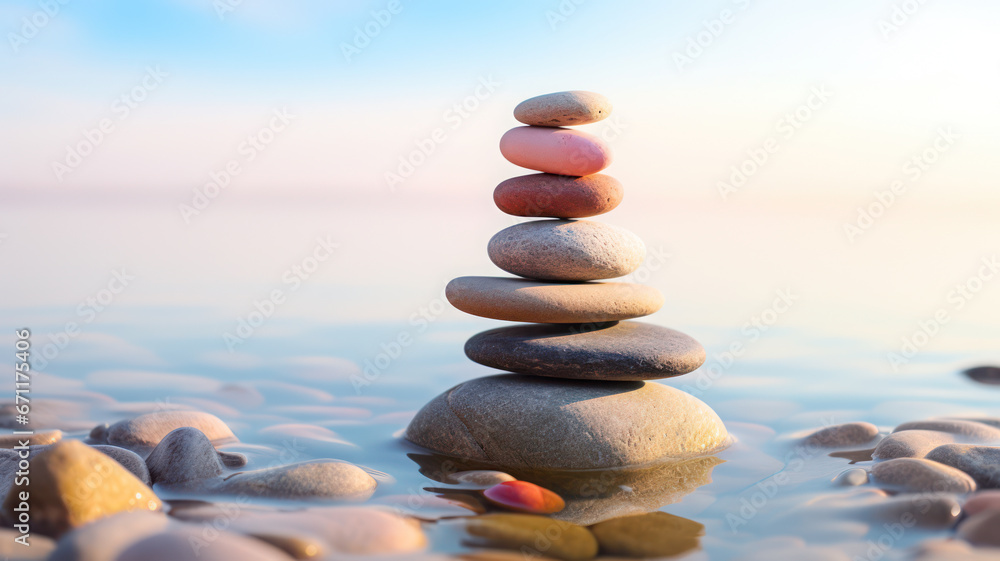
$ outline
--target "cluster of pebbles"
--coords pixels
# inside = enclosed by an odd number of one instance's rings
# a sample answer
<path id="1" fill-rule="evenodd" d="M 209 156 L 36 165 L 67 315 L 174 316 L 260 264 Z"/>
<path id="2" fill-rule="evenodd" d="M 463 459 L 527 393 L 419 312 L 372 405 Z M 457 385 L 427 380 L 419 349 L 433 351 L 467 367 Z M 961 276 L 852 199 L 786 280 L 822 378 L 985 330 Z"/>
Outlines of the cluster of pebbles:
<path id="1" fill-rule="evenodd" d="M 501 211 L 515 216 L 544 219 L 522 222 L 498 232 L 486 247 L 493 264 L 517 277 L 459 277 L 446 287 L 446 297 L 458 309 L 477 316 L 529 324 L 493 329 L 473 336 L 465 345 L 465 354 L 475 362 L 508 372 L 462 383 L 434 399 L 416 415 L 405 433 L 410 441 L 432 451 L 461 459 L 487 462 L 503 468 L 577 470 L 614 468 L 707 456 L 725 448 L 730 438 L 720 418 L 705 404 L 689 394 L 648 380 L 678 376 L 695 370 L 705 361 L 705 350 L 696 340 L 676 330 L 633 320 L 656 312 L 665 300 L 657 289 L 631 282 L 605 282 L 634 272 L 645 259 L 645 244 L 629 230 L 601 222 L 580 219 L 612 211 L 623 198 L 623 188 L 615 178 L 599 173 L 612 162 L 611 148 L 599 138 L 568 126 L 587 125 L 609 117 L 612 107 L 605 97 L 592 92 L 570 91 L 539 96 L 520 103 L 513 116 L 526 125 L 509 130 L 500 140 L 500 151 L 509 162 L 541 173 L 511 178 L 497 185 L 493 199 Z"/>
<path id="2" fill-rule="evenodd" d="M 856 422 L 825 427 L 805 437 L 804 444 L 813 448 L 829 449 L 829 456 L 848 459 L 857 466 L 840 473 L 834 480 L 835 484 L 873 495 L 872 505 L 884 511 L 896 523 L 907 529 L 915 526 L 954 531 L 951 539 L 924 542 L 910 558 L 924 560 L 951 559 L 1000 559 L 1000 418 L 969 417 L 965 418 L 934 418 L 900 424 L 887 434 L 881 433 L 879 427 L 867 422 Z"/>

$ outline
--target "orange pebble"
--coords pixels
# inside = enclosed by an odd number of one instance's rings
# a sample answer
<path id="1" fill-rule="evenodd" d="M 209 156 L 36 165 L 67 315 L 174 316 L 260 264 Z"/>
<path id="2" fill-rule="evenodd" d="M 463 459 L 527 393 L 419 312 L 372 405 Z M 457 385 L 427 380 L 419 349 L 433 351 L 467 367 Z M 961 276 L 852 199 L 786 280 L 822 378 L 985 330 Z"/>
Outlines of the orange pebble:
<path id="1" fill-rule="evenodd" d="M 484 494 L 487 499 L 498 506 L 520 512 L 536 514 L 548 514 L 561 511 L 565 506 L 564 500 L 555 493 L 532 483 L 518 480 L 504 482 L 485 490 Z"/>

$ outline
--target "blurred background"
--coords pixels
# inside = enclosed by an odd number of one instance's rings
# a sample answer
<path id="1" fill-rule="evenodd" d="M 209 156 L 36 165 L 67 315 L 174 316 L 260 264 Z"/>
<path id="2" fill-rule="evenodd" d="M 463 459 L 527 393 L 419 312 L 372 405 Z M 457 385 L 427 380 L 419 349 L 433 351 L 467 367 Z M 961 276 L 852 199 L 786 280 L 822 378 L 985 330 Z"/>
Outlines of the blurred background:
<path id="1" fill-rule="evenodd" d="M 38 0 L 0 3 L 1 75 L 0 261 L 5 342 L 15 327 L 33 327 L 36 349 L 54 345 L 49 369 L 91 371 L 106 362 L 156 369 L 165 354 L 228 368 L 253 368 L 282 341 L 299 341 L 304 359 L 335 349 L 362 368 L 403 332 L 447 343 L 457 357 L 466 336 L 497 323 L 464 316 L 443 302 L 443 286 L 456 275 L 501 274 L 485 256 L 489 236 L 516 221 L 492 205 L 492 188 L 506 178 L 528 172 L 504 161 L 496 147 L 519 100 L 568 88 L 601 92 L 616 105 L 611 118 L 585 128 L 612 144 L 617 160 L 607 171 L 627 188 L 621 207 L 597 219 L 626 227 L 645 239 L 650 256 L 634 278 L 662 289 L 668 303 L 649 320 L 688 331 L 705 343 L 712 363 L 728 368 L 724 351 L 739 341 L 750 359 L 784 361 L 805 373 L 811 368 L 855 369 L 903 377 L 997 359 L 1000 303 L 1000 195 L 994 170 L 1000 143 L 1000 6 L 988 1 L 847 0 L 833 4 L 744 0 L 716 2 L 604 2 L 585 0 L 479 2 L 194 0 L 101 1 Z M 314 338 L 320 325 L 354 329 L 353 343 Z"/>

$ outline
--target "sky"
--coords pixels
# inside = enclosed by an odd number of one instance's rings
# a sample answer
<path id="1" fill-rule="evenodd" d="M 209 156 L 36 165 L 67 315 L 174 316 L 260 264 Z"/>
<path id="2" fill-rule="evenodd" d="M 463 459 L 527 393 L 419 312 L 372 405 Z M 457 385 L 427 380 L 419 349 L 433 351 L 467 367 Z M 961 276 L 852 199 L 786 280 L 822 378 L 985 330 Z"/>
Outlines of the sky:
<path id="1" fill-rule="evenodd" d="M 658 2 L 577 0 L 480 2 L 193 0 L 0 1 L 0 121 L 0 257 L 5 265 L 1 307 L 58 326 L 125 267 L 139 278 L 97 323 L 146 319 L 150 307 L 200 307 L 209 332 L 220 333 L 254 306 L 323 237 L 342 243 L 336 258 L 312 276 L 300 296 L 281 309 L 284 316 L 342 321 L 402 320 L 437 299 L 449 278 L 464 274 L 498 274 L 484 252 L 491 233 L 516 222 L 491 205 L 495 184 L 526 171 L 503 160 L 497 146 L 519 100 L 554 91 L 583 89 L 604 93 L 615 106 L 611 118 L 582 128 L 605 139 L 616 153 L 608 172 L 622 181 L 627 196 L 619 209 L 597 219 L 628 227 L 669 259 L 645 280 L 665 293 L 668 302 L 656 320 L 668 325 L 740 326 L 769 306 L 776 291 L 791 288 L 803 297 L 802 311 L 781 320 L 836 336 L 871 338 L 888 351 L 943 306 L 954 315 L 950 332 L 982 345 L 1000 307 L 1000 276 L 959 311 L 948 296 L 1000 251 L 999 198 L 994 162 L 1000 149 L 1000 5 L 988 0 L 941 2 L 906 0 Z"/>
<path id="2" fill-rule="evenodd" d="M 436 195 L 467 189 L 470 181 L 489 183 L 517 169 L 499 158 L 495 146 L 517 101 L 548 91 L 587 89 L 602 92 L 615 103 L 618 130 L 589 127 L 616 137 L 621 166 L 646 180 L 634 188 L 697 197 L 719 197 L 719 181 L 781 127 L 782 118 L 802 108 L 817 87 L 830 94 L 805 112 L 772 160 L 752 178 L 762 196 L 864 196 L 933 142 L 939 127 L 952 127 L 960 139 L 936 168 L 934 198 L 952 201 L 997 200 L 988 160 L 999 148 L 1000 39 L 992 29 L 1000 8 L 986 0 L 955 3 L 853 0 L 830 5 L 787 1 L 659 2 L 405 2 L 360 2 L 271 2 L 260 0 L 169 0 L 137 2 L 99 1 L 52 3 L 59 11 L 48 17 L 44 2 L 3 2 L 0 15 L 7 46 L 0 55 L 4 103 L 0 113 L 8 130 L 19 131 L 0 140 L 5 167 L 0 186 L 9 196 L 152 195 L 180 200 L 233 159 L 244 160 L 243 141 L 267 127 L 274 111 L 286 111 L 292 121 L 243 168 L 233 185 L 247 196 L 324 195 L 378 197 L 395 192 L 386 176 L 438 127 L 447 137 L 398 187 Z M 107 118 L 110 129 L 91 150 L 87 134 Z M 90 152 L 76 161 L 72 148 Z M 456 103 L 473 109 L 455 112 Z"/>

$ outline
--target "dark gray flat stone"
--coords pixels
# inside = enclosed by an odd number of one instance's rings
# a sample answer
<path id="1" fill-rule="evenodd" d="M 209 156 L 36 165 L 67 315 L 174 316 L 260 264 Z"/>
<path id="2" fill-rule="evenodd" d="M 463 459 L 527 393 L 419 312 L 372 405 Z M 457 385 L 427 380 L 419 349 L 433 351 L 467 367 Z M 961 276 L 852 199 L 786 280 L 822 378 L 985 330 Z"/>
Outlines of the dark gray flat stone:
<path id="1" fill-rule="evenodd" d="M 482 332 L 469 339 L 465 345 L 465 353 L 472 360 L 484 365 L 516 373 L 562 378 L 597 380 L 634 381 L 672 377 L 693 371 L 703 364 L 706 355 L 704 349 L 696 340 L 685 334 L 668 328 L 641 322 L 626 321 L 617 323 L 589 324 L 547 324 L 505 327 Z"/>

